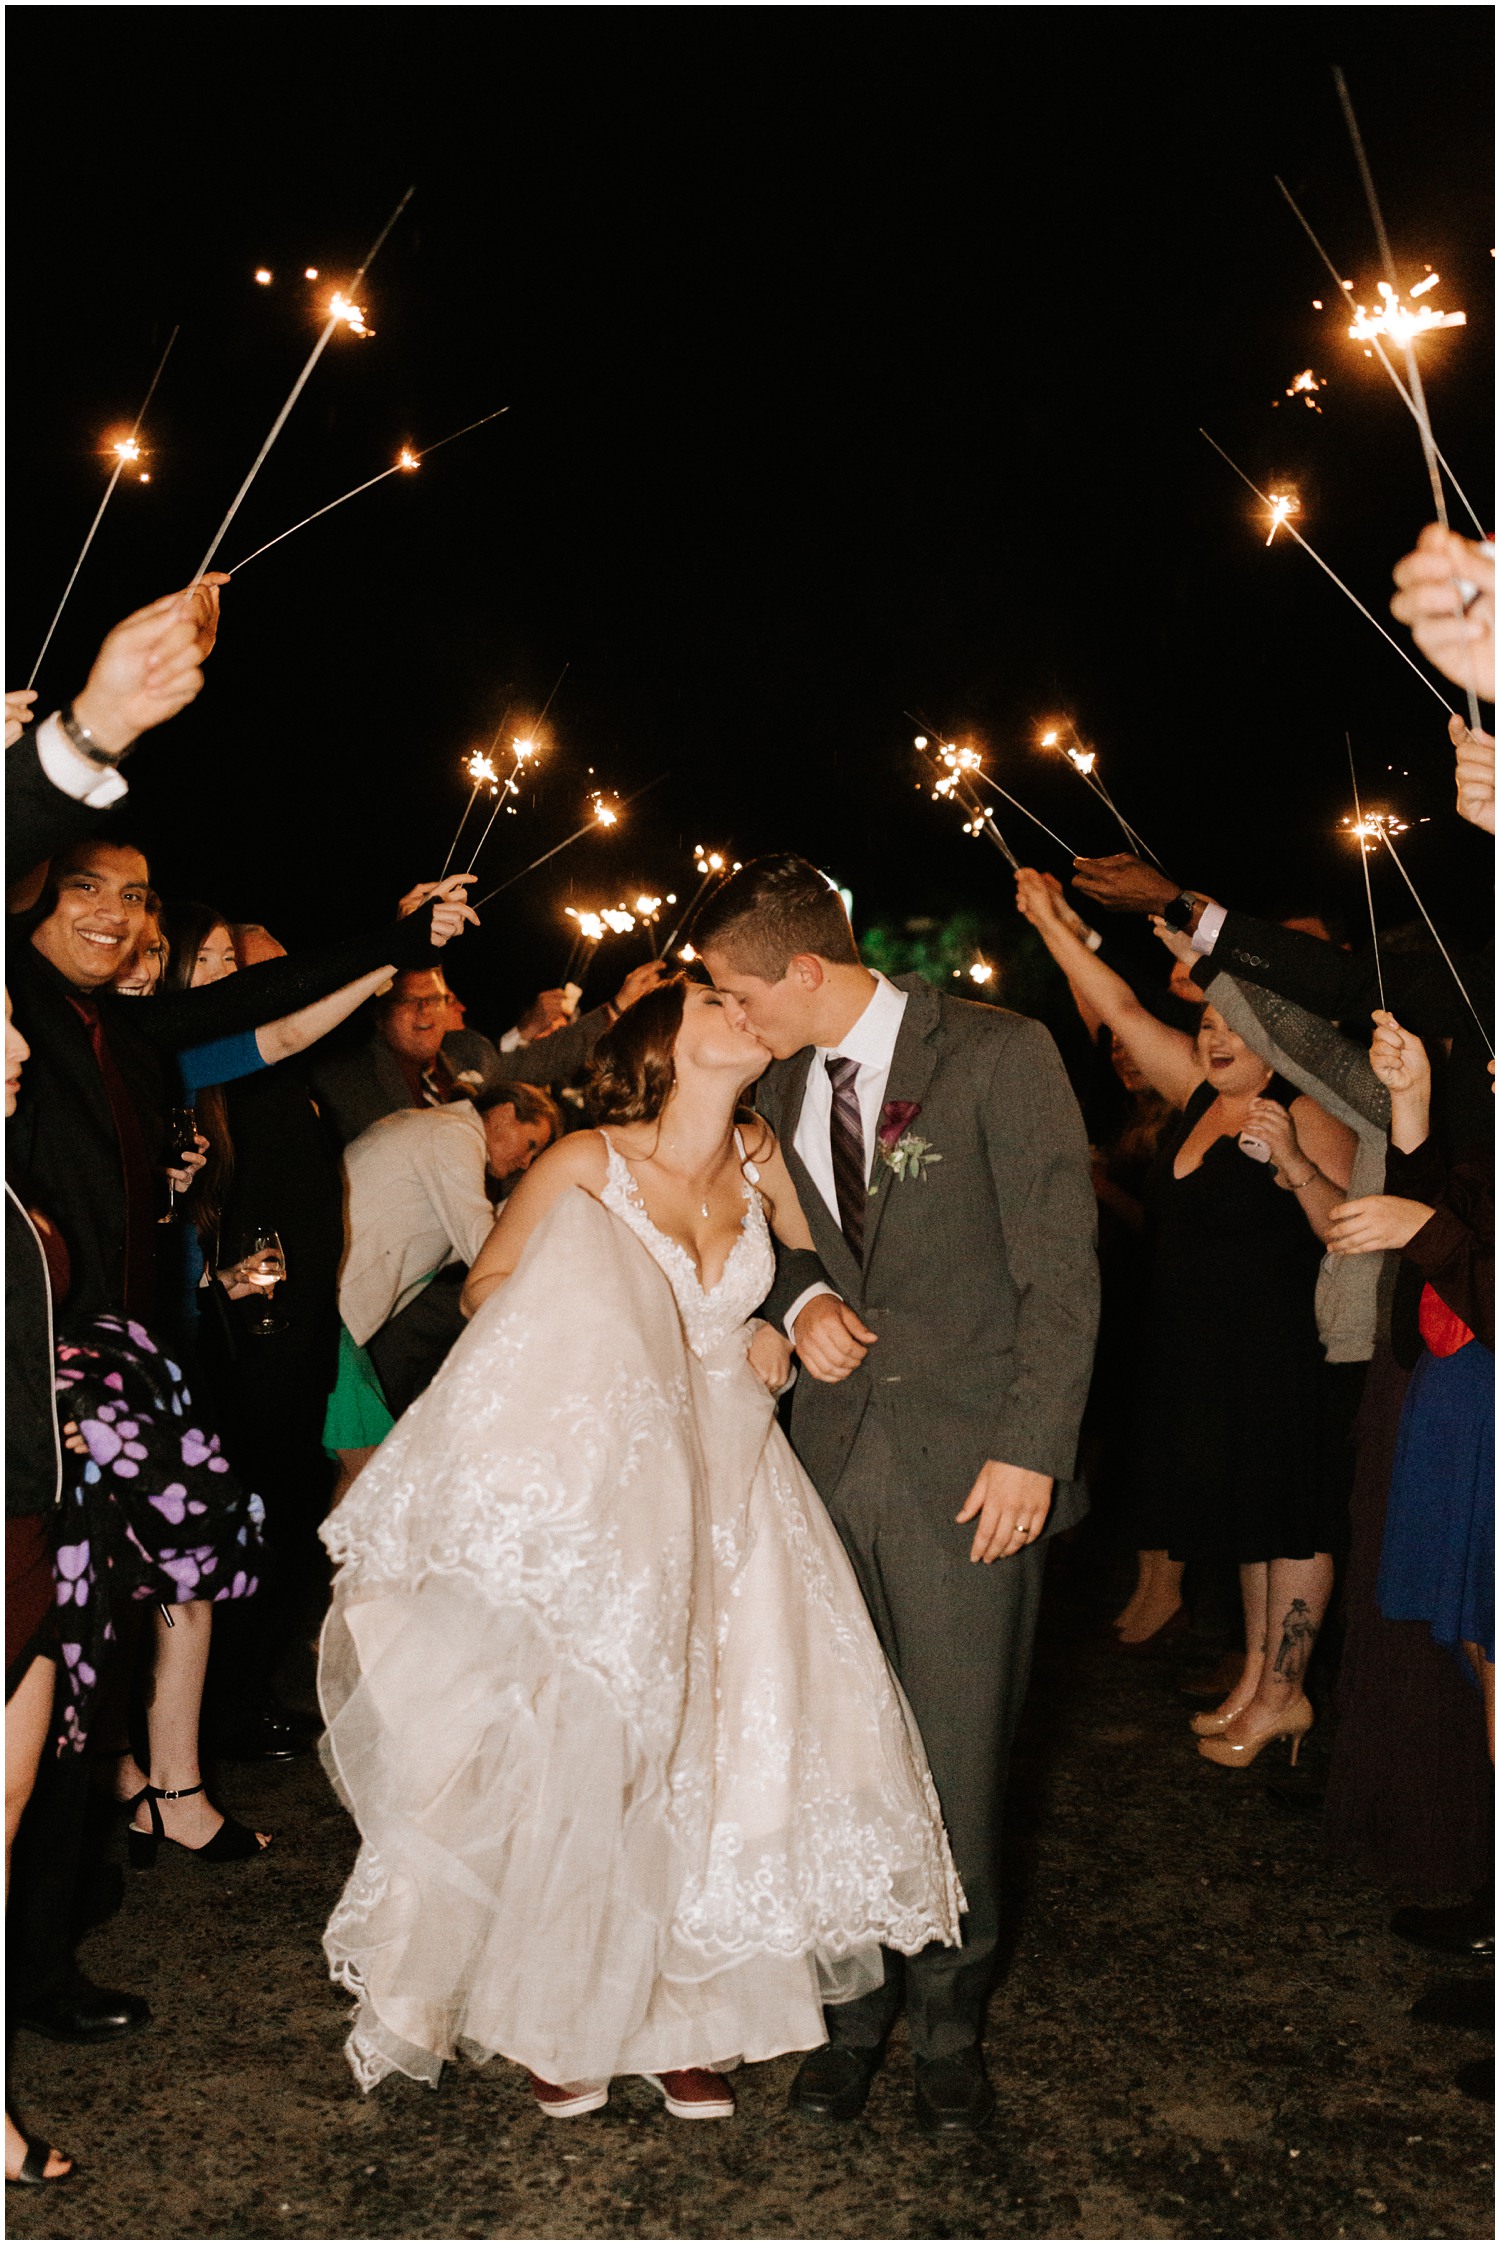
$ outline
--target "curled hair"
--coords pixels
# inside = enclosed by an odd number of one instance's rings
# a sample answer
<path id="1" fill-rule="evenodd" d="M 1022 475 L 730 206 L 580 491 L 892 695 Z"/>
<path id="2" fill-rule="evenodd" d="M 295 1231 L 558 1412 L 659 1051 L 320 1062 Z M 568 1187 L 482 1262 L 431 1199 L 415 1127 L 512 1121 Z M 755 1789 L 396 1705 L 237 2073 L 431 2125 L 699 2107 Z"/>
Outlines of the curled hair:
<path id="1" fill-rule="evenodd" d="M 677 973 L 666 978 L 622 1013 L 595 1046 L 585 1087 L 585 1110 L 594 1125 L 658 1121 L 676 1082 L 675 1047 L 682 1026 L 688 978 Z"/>
<path id="2" fill-rule="evenodd" d="M 714 946 L 731 958 L 736 967 L 772 984 L 783 980 L 794 957 L 808 953 L 834 964 L 859 964 L 859 953 L 842 898 L 827 877 L 806 860 L 789 852 L 761 857 L 741 869 L 718 889 L 691 923 L 692 940 L 700 953 Z"/>

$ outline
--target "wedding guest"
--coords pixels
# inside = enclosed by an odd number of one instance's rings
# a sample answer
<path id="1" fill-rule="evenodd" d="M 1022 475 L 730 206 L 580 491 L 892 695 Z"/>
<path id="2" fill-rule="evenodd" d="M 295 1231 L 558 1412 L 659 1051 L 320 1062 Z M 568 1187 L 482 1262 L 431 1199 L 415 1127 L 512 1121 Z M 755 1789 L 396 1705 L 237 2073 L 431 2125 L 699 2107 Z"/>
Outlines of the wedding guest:
<path id="1" fill-rule="evenodd" d="M 370 1357 L 367 1345 L 448 1266 L 471 1266 L 497 1220 L 486 1182 L 519 1176 L 561 1131 L 561 1117 L 550 1097 L 534 1087 L 511 1084 L 471 1100 L 383 1117 L 345 1151 L 347 1246 L 339 1278 L 339 1367 L 324 1426 L 324 1444 L 340 1461 L 339 1499 L 396 1420 Z M 431 1379 L 457 1332 L 447 1333 L 419 1385 Z"/>
<path id="2" fill-rule="evenodd" d="M 440 971 L 398 975 L 390 993 L 377 1003 L 372 1034 L 345 1049 L 319 1056 L 309 1074 L 314 1092 L 340 1146 L 346 1146 L 383 1116 L 415 1108 L 445 1104 L 467 1093 L 449 1059 L 449 1041 L 453 1034 L 452 995 Z M 628 974 L 614 1000 L 566 1027 L 556 1026 L 554 993 L 544 993 L 514 1031 L 486 1051 L 483 1070 L 487 1088 L 502 1082 L 527 1081 L 558 1086 L 582 1071 L 602 1030 L 666 971 L 664 962 L 652 961 Z M 453 1057 L 468 1066 L 471 1056 L 463 1041 L 473 1033 L 462 1031 Z"/>
<path id="3" fill-rule="evenodd" d="M 468 1264 L 457 1262 L 445 1265 L 420 1292 L 384 1320 L 365 1345 L 392 1416 L 398 1419 L 429 1383 L 466 1324 L 459 1299 Z M 476 1104 L 486 1123 L 487 1160 L 483 1186 L 490 1202 L 499 1205 L 538 1155 L 565 1132 L 562 1112 L 546 1091 L 523 1083 L 512 1083 L 478 1096 Z"/>
<path id="4" fill-rule="evenodd" d="M 1492 1953 L 1493 1778 L 1483 1744 L 1469 1721 L 1466 1688 L 1452 1661 L 1419 1625 L 1387 1622 L 1379 1611 L 1377 1585 L 1388 1492 L 1406 1380 L 1416 1354 L 1417 1277 L 1408 1265 L 1373 1353 L 1355 1426 L 1349 1560 L 1343 1600 L 1345 1626 L 1323 1821 L 1325 1844 L 1400 1900 L 1391 1928 L 1403 1938 L 1445 1954 Z M 1136 858 L 1080 860 L 1073 885 L 1114 911 L 1165 912 L 1205 955 L 1196 973 L 1205 983 L 1220 967 L 1331 1022 L 1366 1023 L 1381 1001 L 1381 979 L 1371 952 L 1352 955 L 1184 890 Z M 1437 1138 L 1455 1149 L 1480 1141 L 1494 1128 L 1488 1047 L 1437 951 L 1412 953 L 1382 946 L 1381 965 L 1389 1005 L 1431 1051 L 1448 1041 L 1447 1117 L 1439 1116 Z M 1492 955 L 1449 949 L 1481 1014 L 1490 1018 L 1493 990 Z M 1454 1892 L 1473 1894 L 1471 1903 L 1449 1906 Z"/>
<path id="5" fill-rule="evenodd" d="M 1137 1408 L 1137 1463 L 1174 1521 L 1168 1547 L 1174 1559 L 1226 1551 L 1239 1564 L 1246 1630 L 1245 1669 L 1218 1710 L 1195 1721 L 1201 1755 L 1229 1767 L 1244 1766 L 1277 1737 L 1299 1742 L 1313 1720 L 1302 1682 L 1332 1588 L 1331 1530 L 1317 1473 L 1319 1348 L 1312 1304 L 1321 1232 L 1348 1185 L 1353 1135 L 1272 1073 L 1209 1005 L 1196 1040 L 1161 1025 L 1071 931 L 1039 875 L 1017 875 L 1018 905 L 1069 977 L 1075 977 L 1154 1086 L 1182 1112 L 1147 1188 L 1153 1250 Z"/>

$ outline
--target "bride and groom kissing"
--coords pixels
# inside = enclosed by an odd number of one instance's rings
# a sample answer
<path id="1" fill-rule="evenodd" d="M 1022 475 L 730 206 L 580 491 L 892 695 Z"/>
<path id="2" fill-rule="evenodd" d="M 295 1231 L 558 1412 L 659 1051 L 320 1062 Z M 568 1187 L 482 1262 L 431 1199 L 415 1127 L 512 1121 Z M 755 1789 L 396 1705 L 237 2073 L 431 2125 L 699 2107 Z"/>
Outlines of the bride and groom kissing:
<path id="1" fill-rule="evenodd" d="M 942 2136 L 982 2127 L 995 2107 L 980 2048 L 1000 1937 L 999 1840 L 1008 1758 L 1028 1678 L 1048 1538 L 1085 1510 L 1073 1463 L 1097 1317 L 1093 1204 L 1083 1123 L 1050 1036 L 1035 1022 L 865 969 L 838 893 L 803 859 L 753 862 L 718 891 L 693 931 L 710 983 L 672 977 L 623 1014 L 596 1049 L 587 1094 L 593 1124 L 547 1152 L 508 1200 L 464 1287 L 468 1331 L 324 1527 L 337 1573 L 320 1659 L 325 1762 L 363 1843 L 324 1940 L 334 1976 L 358 1998 L 347 2053 L 365 2088 L 394 2068 L 435 2085 L 446 2059 L 502 2055 L 527 2068 L 541 2109 L 561 2119 L 600 2108 L 616 2075 L 643 2075 L 681 2118 L 728 2117 L 733 2066 L 802 2050 L 791 2106 L 825 2123 L 857 2117 L 904 2004 L 921 2126 Z M 775 1401 L 793 1379 L 788 1442 Z"/>

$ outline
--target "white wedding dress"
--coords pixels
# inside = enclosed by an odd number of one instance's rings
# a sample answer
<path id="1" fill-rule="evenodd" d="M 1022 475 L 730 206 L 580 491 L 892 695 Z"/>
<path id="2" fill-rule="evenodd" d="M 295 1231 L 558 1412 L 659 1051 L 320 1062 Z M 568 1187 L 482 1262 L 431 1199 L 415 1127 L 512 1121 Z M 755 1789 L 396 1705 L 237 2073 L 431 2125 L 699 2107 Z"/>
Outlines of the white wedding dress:
<path id="1" fill-rule="evenodd" d="M 364 2088 L 394 2069 L 435 2084 L 445 2059 L 504 2055 L 558 2085 L 767 2058 L 825 2040 L 821 2007 L 879 1984 L 881 1943 L 904 1952 L 959 1940 L 962 1899 L 916 1727 L 883 1656 L 837 1533 L 776 1423 L 773 1401 L 744 1358 L 775 1263 L 762 1204 L 748 1183 L 744 1224 L 719 1284 L 705 1293 L 689 1254 L 652 1224 L 628 1166 L 611 1145 L 603 1200 L 570 1188 L 323 1529 L 338 1572 L 319 1657 L 325 1763 L 364 1843 L 324 1939 L 333 1974 L 358 2000 L 347 2054 Z"/>

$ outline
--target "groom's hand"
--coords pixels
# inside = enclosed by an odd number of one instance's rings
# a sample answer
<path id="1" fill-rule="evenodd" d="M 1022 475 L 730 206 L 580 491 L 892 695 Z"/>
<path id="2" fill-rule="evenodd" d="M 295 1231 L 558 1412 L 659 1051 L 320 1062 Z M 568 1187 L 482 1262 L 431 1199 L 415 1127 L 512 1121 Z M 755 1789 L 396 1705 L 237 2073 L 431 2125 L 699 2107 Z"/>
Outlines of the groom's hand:
<path id="1" fill-rule="evenodd" d="M 797 1353 L 811 1377 L 832 1385 L 848 1377 L 863 1361 L 868 1349 L 878 1338 L 841 1299 L 830 1293 L 820 1293 L 812 1298 L 797 1317 L 793 1331 Z"/>
<path id="2" fill-rule="evenodd" d="M 1052 1478 L 1035 1471 L 996 1461 L 986 1461 L 962 1510 L 955 1517 L 961 1525 L 979 1516 L 970 1560 L 989 1564 L 1023 1550 L 1040 1535 L 1050 1509 L 1054 1485 Z"/>

